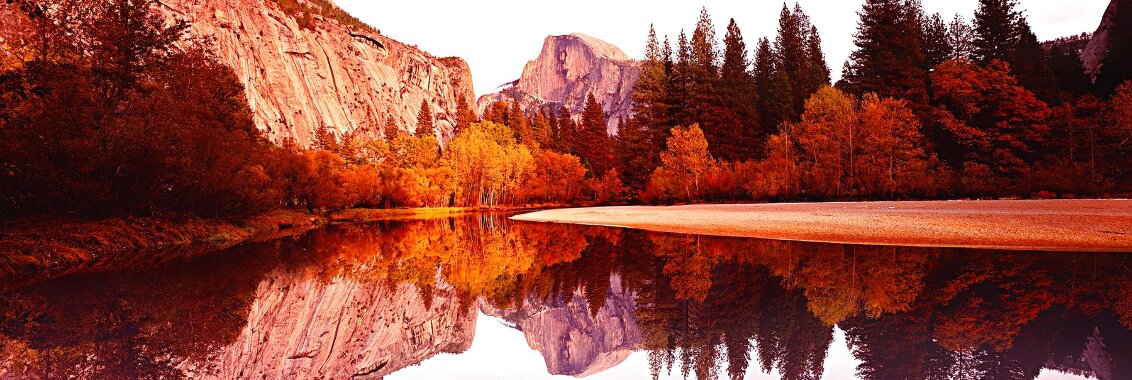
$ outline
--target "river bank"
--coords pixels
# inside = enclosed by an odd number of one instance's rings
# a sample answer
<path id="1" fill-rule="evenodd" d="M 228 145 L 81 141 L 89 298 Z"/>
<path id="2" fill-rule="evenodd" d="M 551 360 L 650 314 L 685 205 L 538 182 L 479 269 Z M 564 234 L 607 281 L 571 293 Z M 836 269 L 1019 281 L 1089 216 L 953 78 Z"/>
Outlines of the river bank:
<path id="1" fill-rule="evenodd" d="M 297 211 L 285 210 L 269 212 L 237 222 L 206 219 L 193 219 L 174 221 L 152 218 L 121 218 L 94 220 L 55 218 L 31 218 L 0 223 L 0 279 L 0 287 L 32 278 L 42 279 L 57 277 L 85 270 L 99 270 L 166 260 L 222 250 L 245 242 L 264 241 L 302 234 L 327 224 L 327 218 Z"/>
<path id="2" fill-rule="evenodd" d="M 681 206 L 639 206 L 557 209 L 517 215 L 513 219 L 523 221 L 582 224 L 634 228 L 662 232 L 833 243 L 1022 250 L 1132 252 L 1132 200 L 1003 200 L 994 201 L 857 202 L 853 203 L 693 205 Z"/>

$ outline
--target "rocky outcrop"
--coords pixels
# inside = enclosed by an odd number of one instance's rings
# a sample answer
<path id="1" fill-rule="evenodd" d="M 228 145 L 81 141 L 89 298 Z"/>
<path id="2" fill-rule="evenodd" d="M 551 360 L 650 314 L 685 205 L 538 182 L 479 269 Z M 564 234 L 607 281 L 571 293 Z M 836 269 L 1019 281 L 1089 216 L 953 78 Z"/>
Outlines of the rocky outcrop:
<path id="1" fill-rule="evenodd" d="M 277 270 L 260 283 L 245 326 L 236 340 L 218 353 L 213 363 L 197 363 L 185 369 L 190 378 L 243 379 L 248 378 L 325 379 L 378 378 L 443 352 L 458 353 L 469 349 L 474 333 L 476 314 L 474 309 L 462 309 L 453 289 L 442 284 L 435 290 L 432 304 L 427 304 L 414 286 L 405 284 L 393 287 L 374 282 L 361 282 L 338 278 L 327 281 Z"/>
<path id="2" fill-rule="evenodd" d="M 528 298 L 521 307 L 514 310 L 498 310 L 486 305 L 480 307 L 485 314 L 500 317 L 509 322 L 524 333 L 529 346 L 543 355 L 549 374 L 582 377 L 604 371 L 621 363 L 635 350 L 640 349 L 643 345 L 642 335 L 636 324 L 633 299 L 634 295 L 622 288 L 619 276 L 612 276 L 610 294 L 596 314 L 591 314 L 582 291 L 578 290 L 568 299 L 546 302 L 536 297 Z"/>
<path id="3" fill-rule="evenodd" d="M 1122 2 L 1126 2 L 1129 0 L 1112 0 L 1103 17 L 1100 24 L 1088 44 L 1081 52 L 1080 57 L 1087 75 L 1095 80 L 1096 76 L 1100 69 L 1111 47 L 1111 43 L 1110 39 L 1113 28 L 1118 21 L 1118 9 Z"/>
<path id="4" fill-rule="evenodd" d="M 233 68 L 246 87 L 246 94 L 257 124 L 274 142 L 289 137 L 304 146 L 309 146 L 316 127 L 322 126 L 339 135 L 359 130 L 377 133 L 390 119 L 403 130 L 414 130 L 422 99 L 430 103 L 439 133 L 450 133 L 454 124 L 458 98 L 464 98 L 470 106 L 475 101 L 470 70 L 461 58 L 436 58 L 418 49 L 388 38 L 372 30 L 356 30 L 335 20 L 312 14 L 302 25 L 269 0 L 161 0 L 156 9 L 170 17 L 190 21 L 193 35 L 211 40 L 215 51 L 221 60 Z"/>
<path id="5" fill-rule="evenodd" d="M 639 62 L 632 60 L 617 47 L 593 37 L 575 33 L 570 35 L 550 36 L 545 39 L 541 52 L 536 59 L 527 63 L 519 79 L 499 87 L 496 92 L 481 96 L 478 101 L 478 107 L 483 111 L 492 101 L 503 100 L 510 102 L 519 101 L 528 111 L 546 104 L 565 107 L 574 115 L 581 114 L 587 95 L 592 94 L 601 103 L 609 121 L 610 132 L 616 132 L 618 118 L 629 118 L 631 109 L 630 96 L 639 76 Z"/>

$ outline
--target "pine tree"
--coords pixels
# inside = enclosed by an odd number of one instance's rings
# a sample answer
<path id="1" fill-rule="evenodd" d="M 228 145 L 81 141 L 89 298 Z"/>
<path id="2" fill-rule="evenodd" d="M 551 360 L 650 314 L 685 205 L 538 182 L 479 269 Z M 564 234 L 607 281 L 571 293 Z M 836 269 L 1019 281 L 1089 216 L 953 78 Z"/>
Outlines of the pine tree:
<path id="1" fill-rule="evenodd" d="M 633 121 L 642 129 L 648 143 L 656 139 L 663 139 L 665 126 L 668 118 L 669 108 L 667 102 L 668 70 L 670 66 L 667 39 L 663 49 L 657 39 L 654 29 L 651 25 L 646 43 L 645 59 L 641 64 L 641 72 L 639 78 L 632 94 Z M 659 149 L 652 148 L 652 144 L 646 152 L 653 155 L 658 154 Z"/>
<path id="2" fill-rule="evenodd" d="M 420 137 L 428 135 L 431 135 L 435 137 L 434 122 L 431 110 L 427 100 L 422 100 L 420 111 L 418 112 L 417 119 L 417 124 L 415 134 L 415 136 Z"/>
<path id="3" fill-rule="evenodd" d="M 1060 96 L 1057 82 L 1049 65 L 1048 58 L 1036 36 L 1032 31 L 1026 19 L 1021 17 L 1017 26 L 1019 38 L 1016 45 L 1008 54 L 1007 61 L 1011 66 L 1012 72 L 1018 79 L 1020 84 L 1028 89 L 1040 99 L 1050 104 L 1060 103 Z"/>
<path id="4" fill-rule="evenodd" d="M 551 123 L 552 118 L 548 117 L 545 111 L 541 110 L 536 112 L 531 124 L 533 132 L 534 142 L 540 147 L 550 147 L 553 140 L 553 129 Z"/>
<path id="5" fill-rule="evenodd" d="M 947 40 L 951 53 L 948 59 L 974 59 L 974 46 L 972 41 L 974 37 L 974 31 L 972 26 L 960 15 L 956 14 L 948 26 Z"/>
<path id="6" fill-rule="evenodd" d="M 563 104 L 557 112 L 556 116 L 557 120 L 558 152 L 577 155 L 576 143 L 577 143 L 578 132 L 576 124 L 571 117 L 569 110 Z"/>
<path id="7" fill-rule="evenodd" d="M 461 130 L 465 129 L 472 124 L 478 121 L 476 115 L 469 106 L 466 99 L 460 96 L 457 105 L 456 124 L 452 135 L 458 134 Z"/>
<path id="8" fill-rule="evenodd" d="M 1088 78 L 1085 74 L 1083 65 L 1079 55 L 1058 46 L 1053 46 L 1048 54 L 1050 67 L 1058 83 L 1060 90 L 1071 95 L 1081 95 L 1088 91 L 1091 85 Z"/>
<path id="9" fill-rule="evenodd" d="M 849 92 L 859 94 L 872 92 L 884 97 L 894 97 L 907 100 L 914 104 L 924 104 L 927 100 L 925 78 L 925 66 L 920 43 L 921 28 L 919 12 L 907 2 L 896 0 L 867 0 L 861 12 L 855 42 L 857 48 L 850 56 L 850 75 L 845 78 L 846 88 Z"/>
<path id="10" fill-rule="evenodd" d="M 612 149 L 607 129 L 608 125 L 601 104 L 597 102 L 592 93 L 587 96 L 583 111 L 576 146 L 577 155 L 581 158 L 583 164 L 588 167 L 595 178 L 600 177 L 613 168 L 612 155 Z"/>
<path id="11" fill-rule="evenodd" d="M 619 132 L 616 139 L 617 168 L 622 176 L 623 183 L 635 193 L 644 189 L 650 175 L 654 170 L 656 166 L 654 159 L 650 157 L 651 143 L 648 139 L 648 132 L 634 119 L 629 119 L 619 124 Z"/>
<path id="12" fill-rule="evenodd" d="M 383 135 L 387 143 L 394 141 L 399 135 L 401 131 L 394 118 L 392 115 L 387 115 L 385 125 L 383 129 Z"/>
<path id="13" fill-rule="evenodd" d="M 975 14 L 974 24 L 973 55 L 976 61 L 982 64 L 986 64 L 995 59 L 1006 60 L 1018 43 L 1020 35 L 1018 26 L 1021 20 L 1021 14 L 1016 10 L 1017 0 L 979 0 L 979 6 Z"/>
<path id="14" fill-rule="evenodd" d="M 781 100 L 780 94 L 775 92 L 776 66 L 776 57 L 768 39 L 764 37 L 759 40 L 755 55 L 754 80 L 757 92 L 758 106 L 761 118 L 761 124 L 763 128 L 762 136 L 769 136 L 782 123 L 786 116 L 776 110 L 780 109 L 772 104 Z"/>
<path id="15" fill-rule="evenodd" d="M 784 113 L 786 120 L 796 120 L 800 115 L 806 99 L 829 81 L 829 71 L 824 61 L 824 56 L 820 47 L 820 38 L 816 29 L 810 23 L 809 18 L 797 3 L 792 13 L 784 4 L 780 16 L 778 34 L 775 41 L 775 60 L 779 79 L 787 81 L 776 86 L 781 90 L 789 90 L 787 98 L 789 102 L 788 107 Z"/>
<path id="16" fill-rule="evenodd" d="M 688 60 L 684 67 L 686 71 L 687 95 L 687 101 L 685 105 L 691 119 L 704 125 L 706 130 L 712 131 L 713 135 L 720 135 L 721 121 L 717 119 L 718 113 L 716 108 L 718 103 L 717 89 L 719 78 L 718 56 L 716 45 L 715 28 L 705 7 L 701 12 L 690 42 Z"/>
<path id="17" fill-rule="evenodd" d="M 724 123 L 708 136 L 709 145 L 713 150 L 713 155 L 718 158 L 730 161 L 736 161 L 753 158 L 758 143 L 762 136 L 758 123 L 759 119 L 756 107 L 758 100 L 753 76 L 750 71 L 751 65 L 747 56 L 747 48 L 741 33 L 734 19 L 730 19 L 724 41 L 724 55 L 721 70 L 718 94 L 722 105 L 726 112 Z"/>
<path id="18" fill-rule="evenodd" d="M 924 70 L 930 70 L 954 56 L 952 46 L 949 42 L 948 37 L 949 30 L 947 24 L 939 13 L 935 13 L 924 23 L 923 28 L 921 42 L 921 48 L 924 61 Z"/>

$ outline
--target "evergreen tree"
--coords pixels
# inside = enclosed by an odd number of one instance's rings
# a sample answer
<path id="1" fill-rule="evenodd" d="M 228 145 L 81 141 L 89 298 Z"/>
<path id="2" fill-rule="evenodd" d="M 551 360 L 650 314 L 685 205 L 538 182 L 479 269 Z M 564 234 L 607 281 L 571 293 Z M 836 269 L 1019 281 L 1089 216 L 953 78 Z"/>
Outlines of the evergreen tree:
<path id="1" fill-rule="evenodd" d="M 715 29 L 706 8 L 701 10 L 700 16 L 691 38 L 689 45 L 688 62 L 684 65 L 686 84 L 686 105 L 690 121 L 702 123 L 709 134 L 719 136 L 723 134 L 720 129 L 725 128 L 719 114 L 717 86 L 719 79 L 718 54 L 716 44 Z"/>
<path id="2" fill-rule="evenodd" d="M 793 12 L 784 5 L 780 15 L 778 34 L 775 41 L 776 65 L 779 77 L 787 82 L 778 85 L 780 90 L 789 90 L 787 98 L 790 102 L 785 113 L 787 120 L 796 120 L 800 115 L 806 99 L 820 87 L 828 83 L 829 75 L 820 46 L 820 39 L 815 28 L 811 25 L 808 17 L 797 3 Z"/>
<path id="3" fill-rule="evenodd" d="M 785 114 L 781 112 L 782 108 L 774 105 L 783 101 L 782 93 L 776 92 L 776 56 L 768 39 L 764 37 L 760 39 L 756 51 L 754 73 L 754 80 L 757 93 L 758 107 L 761 117 L 762 133 L 764 137 L 772 134 L 785 118 Z"/>
<path id="4" fill-rule="evenodd" d="M 536 112 L 531 124 L 535 146 L 540 147 L 550 147 L 553 140 L 553 129 L 551 123 L 552 118 L 547 115 L 545 111 L 540 110 Z"/>
<path id="5" fill-rule="evenodd" d="M 961 59 L 959 58 L 973 59 L 974 53 L 974 46 L 972 41 L 974 37 L 974 31 L 972 26 L 960 15 L 956 14 L 948 26 L 947 40 L 951 53 L 949 59 Z"/>
<path id="6" fill-rule="evenodd" d="M 935 13 L 930 18 L 926 19 L 922 29 L 921 48 L 925 70 L 930 70 L 947 60 L 952 58 L 954 53 L 948 37 L 949 32 L 947 24 L 939 13 Z"/>
<path id="7" fill-rule="evenodd" d="M 925 104 L 927 99 L 925 77 L 925 65 L 920 43 L 921 27 L 918 12 L 909 2 L 897 0 L 867 0 L 861 12 L 855 42 L 857 48 L 850 56 L 850 70 L 845 80 L 847 91 L 858 94 L 872 92 L 884 97 L 894 97 L 907 100 L 914 104 Z"/>
<path id="8" fill-rule="evenodd" d="M 1079 55 L 1058 46 L 1054 46 L 1050 48 L 1049 56 L 1049 66 L 1057 81 L 1060 90 L 1071 95 L 1081 95 L 1088 91 L 1091 84 L 1085 74 L 1083 65 Z"/>
<path id="9" fill-rule="evenodd" d="M 576 146 L 577 155 L 581 158 L 583 164 L 588 167 L 595 178 L 600 177 L 613 168 L 611 143 L 607 129 L 607 122 L 601 104 L 597 102 L 592 93 L 587 96 L 583 111 Z"/>
<path id="10" fill-rule="evenodd" d="M 576 145 L 578 134 L 577 125 L 571 117 L 569 110 L 563 105 L 557 112 L 556 118 L 557 122 L 558 149 L 561 153 L 577 155 Z"/>
<path id="11" fill-rule="evenodd" d="M 1013 73 L 1018 79 L 1019 83 L 1031 91 L 1040 99 L 1050 104 L 1060 103 L 1058 84 L 1049 65 L 1048 58 L 1040 43 L 1025 18 L 1020 18 L 1017 27 L 1019 38 L 1015 46 L 1007 56 L 1007 61 L 1010 65 Z"/>
<path id="12" fill-rule="evenodd" d="M 473 123 L 478 122 L 476 114 L 469 106 L 465 98 L 460 97 L 457 104 L 457 112 L 456 123 L 454 128 L 453 135 L 457 134 L 462 130 L 468 127 Z"/>
<path id="13" fill-rule="evenodd" d="M 753 158 L 758 142 L 762 136 L 762 132 L 759 128 L 759 119 L 756 107 L 758 101 L 754 79 L 751 73 L 751 65 L 747 56 L 747 48 L 741 33 L 734 19 L 730 19 L 724 42 L 724 53 L 718 92 L 722 105 L 726 111 L 724 122 L 708 136 L 709 145 L 713 150 L 713 155 L 718 158 L 733 161 Z"/>
<path id="14" fill-rule="evenodd" d="M 645 58 L 641 65 L 641 72 L 632 95 L 633 120 L 645 135 L 646 142 L 650 143 L 648 149 L 642 153 L 654 155 L 658 154 L 659 149 L 651 144 L 652 141 L 658 141 L 664 138 L 669 110 L 667 103 L 668 71 L 670 66 L 667 39 L 663 49 L 657 39 L 654 29 L 651 25 L 646 43 Z"/>
<path id="15" fill-rule="evenodd" d="M 650 175 L 656 167 L 655 161 L 650 156 L 650 151 L 652 147 L 647 131 L 634 119 L 629 119 L 619 124 L 619 132 L 616 138 L 617 167 L 622 177 L 622 181 L 628 188 L 632 189 L 634 194 L 644 189 Z"/>
<path id="16" fill-rule="evenodd" d="M 396 123 L 392 115 L 387 115 L 385 124 L 382 132 L 386 142 L 391 142 L 396 139 L 399 135 L 400 129 Z"/>
<path id="17" fill-rule="evenodd" d="M 434 122 L 431 110 L 427 100 L 422 100 L 420 111 L 418 112 L 417 119 L 417 125 L 416 127 L 415 136 L 420 137 L 428 135 L 431 135 L 435 137 Z"/>
<path id="18" fill-rule="evenodd" d="M 986 64 L 995 59 L 1006 60 L 1017 45 L 1020 38 L 1019 26 L 1022 16 L 1016 9 L 1017 0 L 979 0 L 979 6 L 975 14 L 974 24 L 973 53 L 974 59 L 981 64 Z"/>

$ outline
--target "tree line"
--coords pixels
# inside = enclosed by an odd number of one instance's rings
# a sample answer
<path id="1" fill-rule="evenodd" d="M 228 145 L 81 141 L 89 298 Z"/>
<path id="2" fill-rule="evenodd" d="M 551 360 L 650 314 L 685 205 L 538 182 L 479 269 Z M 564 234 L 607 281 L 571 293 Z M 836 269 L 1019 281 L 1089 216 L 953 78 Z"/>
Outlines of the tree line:
<path id="1" fill-rule="evenodd" d="M 971 24 L 958 15 L 947 21 L 940 14 L 926 15 L 918 0 L 868 0 L 862 8 L 855 38 L 856 49 L 845 64 L 841 81 L 831 85 L 818 31 L 800 6 L 782 8 L 777 37 L 759 39 L 751 60 L 739 27 L 732 18 L 720 48 L 705 8 L 689 40 L 681 31 L 674 50 L 666 36 L 662 42 L 650 28 L 639 82 L 633 97 L 633 118 L 625 123 L 617 139 L 620 167 L 633 196 L 647 202 L 751 200 L 913 199 L 1020 196 L 1096 196 L 1126 193 L 1132 183 L 1132 127 L 1127 110 L 1132 99 L 1131 72 L 1116 70 L 1127 57 L 1120 42 L 1129 40 L 1127 33 L 1118 36 L 1095 83 L 1085 73 L 1077 53 L 1053 44 L 1043 49 L 1014 0 L 981 0 Z M 678 162 L 663 157 L 674 154 L 686 157 Z"/>

